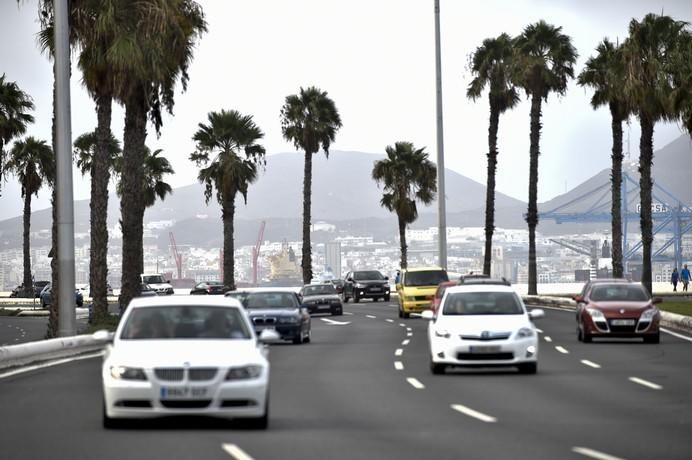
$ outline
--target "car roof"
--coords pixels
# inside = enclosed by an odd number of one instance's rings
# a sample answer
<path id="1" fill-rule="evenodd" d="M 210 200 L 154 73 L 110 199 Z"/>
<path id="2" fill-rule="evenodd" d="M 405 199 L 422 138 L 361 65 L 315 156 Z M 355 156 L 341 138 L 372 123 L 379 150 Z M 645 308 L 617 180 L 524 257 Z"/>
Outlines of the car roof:
<path id="1" fill-rule="evenodd" d="M 445 292 L 445 294 L 451 294 L 461 292 L 508 292 L 517 293 L 511 286 L 504 284 L 487 284 L 463 284 L 455 286 L 448 287 Z"/>
<path id="2" fill-rule="evenodd" d="M 239 301 L 235 299 L 217 296 L 201 296 L 179 295 L 174 295 L 170 296 L 140 297 L 133 298 L 129 305 L 128 309 L 132 307 L 139 308 L 168 306 L 207 306 L 230 307 L 242 307 Z"/>
<path id="3" fill-rule="evenodd" d="M 589 280 L 587 283 L 593 284 L 604 283 L 633 283 L 635 282 L 624 278 L 596 278 L 598 279 Z"/>
<path id="4" fill-rule="evenodd" d="M 402 273 L 409 272 L 432 271 L 444 271 L 441 267 L 437 266 L 425 266 L 421 267 L 418 267 L 402 269 L 401 270 Z"/>
<path id="5" fill-rule="evenodd" d="M 303 287 L 256 287 L 254 288 L 240 288 L 226 293 L 226 296 L 230 296 L 234 293 L 254 293 L 258 292 L 273 293 L 296 293 Z"/>

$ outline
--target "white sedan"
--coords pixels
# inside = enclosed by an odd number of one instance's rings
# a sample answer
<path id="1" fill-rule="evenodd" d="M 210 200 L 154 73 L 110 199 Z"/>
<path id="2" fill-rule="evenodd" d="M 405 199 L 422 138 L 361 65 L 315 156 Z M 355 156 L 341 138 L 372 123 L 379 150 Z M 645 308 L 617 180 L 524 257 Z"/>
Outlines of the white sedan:
<path id="1" fill-rule="evenodd" d="M 532 320 L 544 316 L 544 310 L 534 309 L 528 313 L 519 295 L 509 285 L 489 284 L 449 286 L 445 292 L 441 305 L 434 314 L 430 311 L 423 312 L 423 317 L 429 319 L 428 335 L 430 350 L 430 366 L 432 374 L 441 374 L 450 366 L 486 367 L 505 366 L 516 366 L 520 372 L 534 374 L 537 370 L 538 348 L 538 338 Z"/>
<path id="2" fill-rule="evenodd" d="M 174 415 L 201 415 L 221 417 L 242 418 L 252 427 L 262 429 L 267 428 L 269 409 L 269 381 L 270 367 L 262 341 L 279 338 L 271 331 L 265 331 L 259 340 L 245 311 L 237 300 L 212 296 L 167 296 L 136 298 L 130 303 L 115 333 L 113 344 L 107 347 L 102 368 L 103 393 L 104 397 L 103 424 L 106 428 L 115 427 L 126 418 L 145 418 Z"/>

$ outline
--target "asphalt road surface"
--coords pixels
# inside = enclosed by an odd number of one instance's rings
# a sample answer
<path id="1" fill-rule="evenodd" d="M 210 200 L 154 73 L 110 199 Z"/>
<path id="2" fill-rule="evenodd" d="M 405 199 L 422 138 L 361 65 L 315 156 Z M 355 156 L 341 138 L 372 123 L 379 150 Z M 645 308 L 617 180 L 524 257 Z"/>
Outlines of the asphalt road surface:
<path id="1" fill-rule="evenodd" d="M 47 328 L 48 318 L 44 316 L 42 317 L 27 317 L 5 316 L 0 316 L 0 346 L 13 345 L 33 341 L 42 340 L 45 336 Z M 77 315 L 77 328 L 80 329 L 87 325 L 87 313 L 80 310 Z"/>
<path id="2" fill-rule="evenodd" d="M 398 319 L 394 304 L 363 302 L 346 304 L 344 317 L 313 317 L 312 344 L 272 346 L 270 356 L 272 367 L 270 428 L 266 431 L 251 431 L 234 422 L 194 419 L 170 419 L 131 424 L 127 429 L 105 431 L 101 426 L 100 358 L 90 358 L 0 379 L 0 406 L 2 410 L 0 444 L 3 459 L 237 459 L 493 459 L 692 459 L 692 342 L 684 337 L 664 334 L 657 345 L 626 341 L 583 343 L 576 342 L 573 313 L 550 310 L 536 324 L 541 330 L 538 375 L 520 375 L 514 370 L 462 370 L 435 377 L 429 372 L 425 319 Z"/>

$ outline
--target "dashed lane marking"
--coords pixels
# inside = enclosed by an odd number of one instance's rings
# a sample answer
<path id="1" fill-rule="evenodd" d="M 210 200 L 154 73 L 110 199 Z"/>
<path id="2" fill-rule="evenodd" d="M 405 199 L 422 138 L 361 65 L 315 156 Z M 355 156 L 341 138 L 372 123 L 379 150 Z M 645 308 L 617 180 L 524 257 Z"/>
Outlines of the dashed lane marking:
<path id="1" fill-rule="evenodd" d="M 555 349 L 559 352 L 564 354 L 568 354 L 570 352 L 563 347 L 561 346 L 556 346 Z"/>
<path id="2" fill-rule="evenodd" d="M 222 444 L 222 449 L 232 457 L 236 460 L 253 460 L 253 458 L 241 449 L 241 448 L 234 444 Z"/>
<path id="3" fill-rule="evenodd" d="M 408 383 L 416 389 L 424 389 L 425 387 L 420 381 L 415 378 L 412 378 L 410 377 L 406 379 Z"/>
<path id="4" fill-rule="evenodd" d="M 552 342 L 552 338 L 549 336 L 545 336 L 544 339 L 547 342 Z"/>
<path id="5" fill-rule="evenodd" d="M 403 353 L 403 349 L 400 348 L 395 350 L 395 356 L 401 356 Z"/>
<path id="6" fill-rule="evenodd" d="M 452 404 L 451 407 L 454 410 L 463 414 L 484 422 L 489 423 L 493 423 L 498 422 L 496 418 L 486 414 L 482 413 L 463 405 L 457 404 Z"/>
<path id="7" fill-rule="evenodd" d="M 376 316 L 370 315 L 366 315 L 367 318 L 372 319 L 376 319 Z"/>
<path id="8" fill-rule="evenodd" d="M 407 332 L 407 337 L 412 337 L 413 335 L 413 333 L 411 332 Z"/>
<path id="9" fill-rule="evenodd" d="M 334 325 L 341 326 L 350 324 L 350 322 L 342 322 L 333 320 L 326 318 L 320 318 L 320 320 L 330 325 Z"/>
<path id="10" fill-rule="evenodd" d="M 535 328 L 536 332 L 541 333 L 545 332 L 543 330 L 539 328 Z"/>
<path id="11" fill-rule="evenodd" d="M 581 363 L 587 366 L 598 369 L 599 368 L 601 368 L 602 367 L 598 364 L 594 362 L 587 360 L 581 360 Z"/>
<path id="12" fill-rule="evenodd" d="M 391 323 L 395 322 L 394 321 L 393 319 L 389 318 L 388 318 L 384 321 Z"/>
<path id="13" fill-rule="evenodd" d="M 410 332 L 411 330 L 412 332 L 412 328 L 411 327 L 407 327 L 406 330 Z"/>
<path id="14" fill-rule="evenodd" d="M 407 339 L 402 342 L 402 346 L 405 346 L 409 344 L 410 343 L 410 339 Z"/>
<path id="15" fill-rule="evenodd" d="M 400 361 L 395 361 L 394 364 L 394 368 L 397 370 L 403 370 L 404 368 L 403 363 Z"/>
<path id="16" fill-rule="evenodd" d="M 344 315 L 348 315 L 351 316 L 354 314 L 350 312 L 343 312 Z"/>
<path id="17" fill-rule="evenodd" d="M 573 447 L 572 452 L 579 454 L 583 456 L 599 460 L 624 460 L 624 459 L 592 449 L 584 447 Z"/>
<path id="18" fill-rule="evenodd" d="M 630 381 L 655 390 L 660 390 L 663 388 L 662 386 L 652 382 L 636 377 L 629 377 L 628 381 Z"/>
<path id="19" fill-rule="evenodd" d="M 402 327 L 406 327 L 406 324 L 404 323 L 399 323 L 399 326 Z"/>

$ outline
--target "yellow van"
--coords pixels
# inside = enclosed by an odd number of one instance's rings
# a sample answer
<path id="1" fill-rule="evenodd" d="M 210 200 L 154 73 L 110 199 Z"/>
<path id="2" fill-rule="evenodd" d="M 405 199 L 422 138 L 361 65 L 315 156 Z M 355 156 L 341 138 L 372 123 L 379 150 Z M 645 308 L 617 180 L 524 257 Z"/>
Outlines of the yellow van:
<path id="1" fill-rule="evenodd" d="M 447 272 L 443 269 L 439 267 L 416 267 L 416 268 L 401 269 L 399 282 L 396 286 L 399 302 L 399 318 L 408 318 L 412 312 L 420 312 L 430 308 L 432 300 L 439 283 L 444 282 L 449 280 Z"/>

